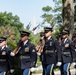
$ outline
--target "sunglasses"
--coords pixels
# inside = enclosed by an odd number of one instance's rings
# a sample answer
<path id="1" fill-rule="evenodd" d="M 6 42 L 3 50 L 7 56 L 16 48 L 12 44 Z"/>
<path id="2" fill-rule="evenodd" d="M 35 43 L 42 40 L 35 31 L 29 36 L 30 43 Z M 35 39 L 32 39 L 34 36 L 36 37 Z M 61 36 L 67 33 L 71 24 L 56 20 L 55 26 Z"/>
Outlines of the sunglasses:
<path id="1" fill-rule="evenodd" d="M 25 35 L 21 34 L 21 37 L 28 36 L 27 34 L 23 34 Z"/>
<path id="2" fill-rule="evenodd" d="M 0 40 L 0 44 L 1 43 L 6 40 Z"/>
<path id="3" fill-rule="evenodd" d="M 45 33 L 48 33 L 49 31 L 50 30 L 45 30 Z"/>

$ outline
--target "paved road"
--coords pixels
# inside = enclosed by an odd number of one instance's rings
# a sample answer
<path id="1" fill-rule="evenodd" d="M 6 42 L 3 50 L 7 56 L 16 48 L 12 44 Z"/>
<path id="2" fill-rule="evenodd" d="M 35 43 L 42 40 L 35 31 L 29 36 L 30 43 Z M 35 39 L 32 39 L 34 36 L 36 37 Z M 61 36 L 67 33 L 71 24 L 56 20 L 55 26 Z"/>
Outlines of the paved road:
<path id="1" fill-rule="evenodd" d="M 75 70 L 73 67 L 72 65 L 70 71 L 71 71 L 71 75 L 75 75 L 76 75 L 75 72 L 76 72 L 76 68 Z M 42 66 L 41 65 L 35 69 L 37 70 L 35 71 L 40 71 L 38 70 L 42 71 Z M 61 75 L 60 72 L 61 71 L 54 71 L 55 73 L 55 75 Z M 35 75 L 43 75 L 41 74 L 32 74 Z"/>
<path id="2" fill-rule="evenodd" d="M 71 69 L 71 75 L 75 75 L 76 70 L 75 69 Z M 60 72 L 61 71 L 57 71 L 56 70 L 55 75 L 61 75 Z M 36 75 L 43 75 L 41 74 L 33 74 Z"/>

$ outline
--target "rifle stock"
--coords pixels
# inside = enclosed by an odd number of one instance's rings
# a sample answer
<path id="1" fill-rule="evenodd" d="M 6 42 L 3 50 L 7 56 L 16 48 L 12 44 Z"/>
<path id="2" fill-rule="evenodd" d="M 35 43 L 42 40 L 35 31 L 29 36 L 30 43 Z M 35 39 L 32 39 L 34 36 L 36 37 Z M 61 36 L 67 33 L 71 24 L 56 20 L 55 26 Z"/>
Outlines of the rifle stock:
<path id="1" fill-rule="evenodd" d="M 22 43 L 23 43 L 20 39 L 19 42 L 16 48 L 15 49 L 14 51 L 13 49 L 13 53 L 16 54 L 19 50 L 22 45 Z"/>
<path id="2" fill-rule="evenodd" d="M 19 41 L 17 48 L 14 50 L 13 51 L 14 55 L 15 54 L 19 51 L 19 49 L 21 46 L 23 42 L 20 40 Z M 41 25 L 39 24 L 35 27 L 34 27 L 32 31 L 35 31 L 37 28 L 38 27 Z"/>
<path id="3" fill-rule="evenodd" d="M 45 39 L 43 38 L 44 39 L 40 39 L 40 41 L 38 45 L 36 47 L 37 52 L 42 53 L 43 52 L 43 48 L 45 43 Z"/>

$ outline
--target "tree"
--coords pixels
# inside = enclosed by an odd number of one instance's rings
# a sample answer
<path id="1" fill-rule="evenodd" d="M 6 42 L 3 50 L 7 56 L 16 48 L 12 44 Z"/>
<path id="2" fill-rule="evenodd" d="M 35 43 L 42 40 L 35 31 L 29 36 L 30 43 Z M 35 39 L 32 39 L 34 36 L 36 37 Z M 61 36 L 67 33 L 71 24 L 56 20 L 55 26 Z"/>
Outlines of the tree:
<path id="1" fill-rule="evenodd" d="M 62 31 L 63 29 L 68 29 L 70 31 L 70 37 L 72 37 L 73 31 L 74 30 L 74 21 L 75 21 L 76 16 L 74 17 L 74 15 L 76 15 L 76 14 L 74 14 L 74 0 L 54 0 L 55 6 L 54 9 L 53 8 L 49 10 L 48 7 L 46 7 L 48 9 L 48 11 L 47 11 L 48 13 L 46 13 L 44 15 L 42 15 L 42 18 L 44 18 L 45 23 L 46 21 L 51 24 L 51 25 L 56 27 L 55 25 L 57 25 L 57 26 L 62 26 L 60 27 L 60 31 Z M 49 13 L 48 11 L 51 11 L 50 14 Z M 53 15 L 51 17 L 49 15 Z M 47 20 L 47 16 L 49 20 Z M 53 14 L 51 12 L 53 12 Z M 47 15 L 48 15 L 48 16 Z M 50 18 L 49 18 L 50 17 Z M 48 21 L 49 21 L 49 22 Z M 76 23 L 75 24 L 76 24 Z"/>
<path id="2" fill-rule="evenodd" d="M 51 6 L 48 6 L 42 8 L 42 9 L 45 13 L 41 16 L 44 20 L 43 21 L 48 23 L 54 27 L 56 25 L 62 25 L 62 0 L 57 0 L 59 1 L 55 1 L 55 5 L 53 9 Z"/>
<path id="3" fill-rule="evenodd" d="M 45 13 L 41 16 L 44 20 L 43 19 L 44 24 L 46 22 L 50 24 L 51 26 L 53 15 L 51 14 L 50 13 L 52 9 L 52 7 L 48 6 L 44 7 L 42 9 Z"/>
<path id="4" fill-rule="evenodd" d="M 17 42 L 19 40 L 20 32 L 20 31 L 24 29 L 23 25 L 20 21 L 19 17 L 17 15 L 13 16 L 11 12 L 10 13 L 4 12 L 5 13 L 0 12 L 0 36 L 6 36 L 8 39 L 8 41 L 13 43 L 13 44 Z"/>
<path id="5" fill-rule="evenodd" d="M 74 2 L 74 10 L 75 8 L 74 13 L 74 27 L 76 32 L 76 0 Z"/>
<path id="6" fill-rule="evenodd" d="M 51 6 L 48 6 L 42 8 L 42 9 L 44 12 L 45 13 L 41 16 L 43 19 L 44 24 L 46 22 L 50 24 L 54 29 L 55 31 L 54 34 L 56 35 L 55 33 L 57 33 L 57 34 L 56 38 L 58 35 L 58 33 L 61 31 L 62 23 L 63 23 L 62 16 L 62 0 L 58 0 L 56 1 L 57 0 L 54 1 L 55 5 L 53 9 Z M 59 30 L 60 30 L 60 31 L 59 31 Z"/>
<path id="7" fill-rule="evenodd" d="M 68 29 L 70 32 L 70 36 L 71 38 L 73 33 L 74 27 L 74 0 L 62 0 L 63 6 L 63 12 L 62 10 L 63 14 L 63 27 L 64 29 Z"/>

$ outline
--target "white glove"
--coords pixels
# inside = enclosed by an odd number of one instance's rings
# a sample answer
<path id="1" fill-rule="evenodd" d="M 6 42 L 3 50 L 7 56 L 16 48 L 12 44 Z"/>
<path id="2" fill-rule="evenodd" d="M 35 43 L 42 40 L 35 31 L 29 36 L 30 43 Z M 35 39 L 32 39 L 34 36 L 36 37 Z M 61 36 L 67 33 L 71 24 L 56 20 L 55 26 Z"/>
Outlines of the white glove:
<path id="1" fill-rule="evenodd" d="M 58 61 L 57 66 L 61 66 L 61 64 L 63 63 L 59 62 Z"/>
<path id="2" fill-rule="evenodd" d="M 12 52 L 11 51 L 10 56 L 14 56 L 16 55 Z"/>
<path id="3" fill-rule="evenodd" d="M 37 51 L 37 55 L 40 56 L 42 54 L 38 52 Z"/>
<path id="4" fill-rule="evenodd" d="M 13 73 L 14 71 L 14 69 L 12 69 L 11 68 L 10 73 Z"/>
<path id="5" fill-rule="evenodd" d="M 74 61 L 72 64 L 72 66 L 75 66 L 76 64 Z"/>
<path id="6" fill-rule="evenodd" d="M 29 69 L 31 70 L 29 71 L 33 72 L 37 69 L 33 67 Z"/>

